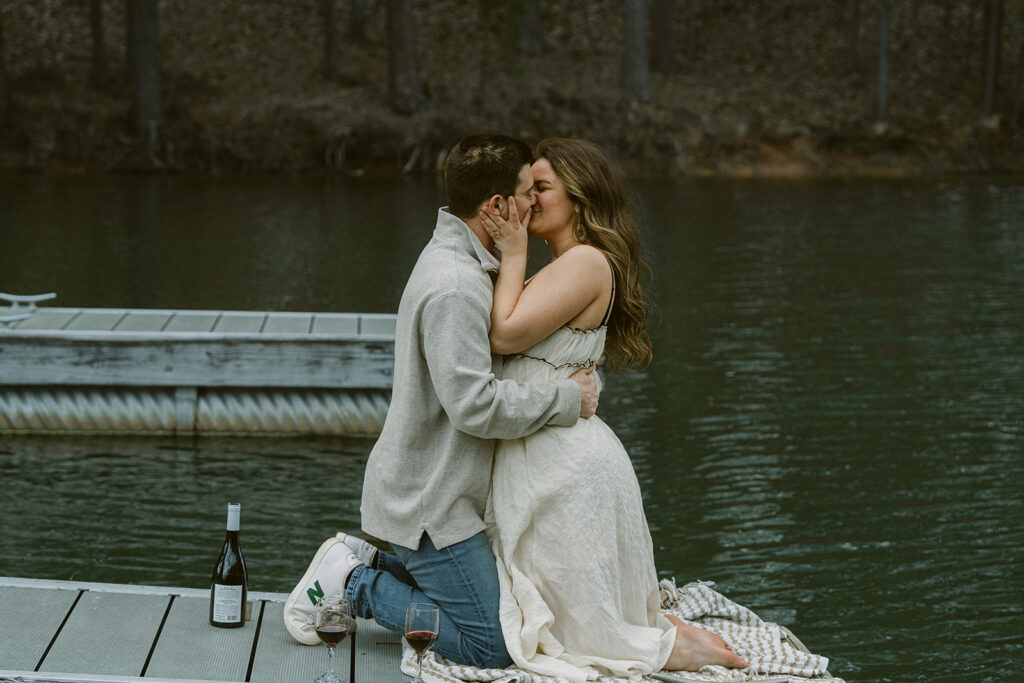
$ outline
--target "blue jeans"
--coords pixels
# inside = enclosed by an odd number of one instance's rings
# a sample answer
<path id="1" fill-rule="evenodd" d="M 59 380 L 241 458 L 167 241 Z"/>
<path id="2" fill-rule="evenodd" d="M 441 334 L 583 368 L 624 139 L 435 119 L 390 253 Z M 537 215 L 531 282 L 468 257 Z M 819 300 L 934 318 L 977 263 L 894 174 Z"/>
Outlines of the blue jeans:
<path id="1" fill-rule="evenodd" d="M 440 609 L 439 637 L 433 649 L 445 657 L 460 663 L 481 667 L 506 667 L 512 663 L 505 646 L 499 619 L 499 588 L 495 560 L 484 533 L 480 532 L 468 539 L 439 550 L 435 548 L 428 535 L 424 533 L 418 551 L 394 545 L 397 556 L 378 552 L 377 569 L 361 566 L 353 570 L 345 592 L 356 614 L 364 618 L 371 618 L 390 631 L 402 634 L 406 608 L 411 602 L 435 603 Z"/>

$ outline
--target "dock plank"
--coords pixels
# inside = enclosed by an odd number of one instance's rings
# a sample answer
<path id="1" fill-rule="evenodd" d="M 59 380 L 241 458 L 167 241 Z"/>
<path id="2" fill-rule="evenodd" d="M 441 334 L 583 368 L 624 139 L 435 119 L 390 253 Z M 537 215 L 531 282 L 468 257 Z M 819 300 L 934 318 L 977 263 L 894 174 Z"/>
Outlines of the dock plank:
<path id="1" fill-rule="evenodd" d="M 359 319 L 361 317 L 357 314 L 335 313 L 319 313 L 314 316 L 312 332 L 316 334 L 350 334 L 354 335 L 359 333 Z"/>
<path id="2" fill-rule="evenodd" d="M 50 310 L 40 309 L 33 313 L 30 318 L 15 323 L 11 325 L 11 329 L 16 329 L 24 331 L 41 330 L 58 330 L 63 329 L 66 324 L 81 313 L 80 309 L 56 309 Z"/>
<path id="3" fill-rule="evenodd" d="M 147 332 L 160 331 L 170 319 L 173 313 L 168 311 L 159 311 L 129 310 L 126 316 L 118 322 L 114 329 L 121 331 L 143 331 Z"/>
<path id="4" fill-rule="evenodd" d="M 352 683 L 392 683 L 405 679 L 400 670 L 402 652 L 402 641 L 401 636 L 384 628 L 373 621 L 359 618 L 355 644 L 354 663 L 357 679 Z"/>
<path id="5" fill-rule="evenodd" d="M 213 329 L 214 332 L 229 333 L 256 333 L 260 332 L 266 318 L 266 314 L 261 312 L 253 312 L 231 311 L 222 314 Z"/>
<path id="6" fill-rule="evenodd" d="M 42 657 L 78 595 L 80 591 L 70 589 L 58 590 L 0 586 L 0 600 L 3 616 L 0 620 L 0 669 L 15 670 L 34 670 Z"/>
<path id="7" fill-rule="evenodd" d="M 178 596 L 174 600 L 162 630 L 161 635 L 145 673 L 147 677 L 177 678 L 218 681 L 245 681 L 256 630 L 256 621 L 247 622 L 243 627 L 235 629 L 218 628 L 209 624 L 209 598 L 187 597 Z M 260 602 L 253 606 L 258 609 Z"/>
<path id="8" fill-rule="evenodd" d="M 67 324 L 63 329 L 81 331 L 107 331 L 112 330 L 123 317 L 127 314 L 127 310 L 103 309 L 84 309 L 81 313 Z"/>
<path id="9" fill-rule="evenodd" d="M 250 678 L 251 683 L 279 683 L 282 679 L 282 672 L 288 672 L 288 680 L 311 681 L 327 670 L 328 654 L 325 646 L 306 646 L 295 641 L 287 631 L 283 622 L 284 602 L 265 602 L 258 646 Z M 349 680 L 351 661 L 351 639 L 347 638 L 338 645 L 334 658 L 335 670 L 339 677 L 350 683 L 356 683 Z"/>
<path id="10" fill-rule="evenodd" d="M 169 596 L 137 595 L 122 593 L 105 593 L 88 591 L 83 594 L 56 641 L 40 667 L 40 671 L 130 676 L 140 675 L 157 633 L 169 600 Z M 116 643 L 118 647 L 111 647 L 111 643 Z"/>
<path id="11" fill-rule="evenodd" d="M 211 332 L 221 314 L 215 312 L 185 311 L 180 311 L 175 313 L 162 331 L 169 332 Z"/>
<path id="12" fill-rule="evenodd" d="M 262 330 L 265 333 L 306 334 L 310 332 L 313 317 L 311 314 L 297 313 L 270 313 L 267 318 Z"/>
<path id="13" fill-rule="evenodd" d="M 397 317 L 393 315 L 387 314 L 364 314 L 360 316 L 360 333 L 366 335 L 380 335 L 391 336 L 395 334 Z"/>

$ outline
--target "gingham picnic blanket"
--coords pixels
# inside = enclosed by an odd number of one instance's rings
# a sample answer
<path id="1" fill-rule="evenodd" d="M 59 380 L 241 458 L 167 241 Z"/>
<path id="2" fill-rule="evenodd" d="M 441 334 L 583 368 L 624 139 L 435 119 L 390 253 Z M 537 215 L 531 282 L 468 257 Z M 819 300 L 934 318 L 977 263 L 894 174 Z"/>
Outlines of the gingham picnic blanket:
<path id="1" fill-rule="evenodd" d="M 778 625 L 761 620 L 756 614 L 712 589 L 710 582 L 694 582 L 678 588 L 673 580 L 661 580 L 660 587 L 662 613 L 675 615 L 686 622 L 719 634 L 751 665 L 748 669 L 739 670 L 709 665 L 696 672 L 660 672 L 642 680 L 650 682 L 786 681 L 794 683 L 828 680 L 832 683 L 845 683 L 827 673 L 828 658 L 799 650 L 787 639 Z M 537 674 L 514 667 L 503 669 L 488 669 L 461 665 L 430 651 L 423 659 L 422 676 L 427 683 L 568 683 L 565 679 Z M 414 677 L 417 670 L 415 653 L 409 646 L 403 644 L 402 672 Z M 598 678 L 599 683 L 623 682 L 630 679 Z"/>

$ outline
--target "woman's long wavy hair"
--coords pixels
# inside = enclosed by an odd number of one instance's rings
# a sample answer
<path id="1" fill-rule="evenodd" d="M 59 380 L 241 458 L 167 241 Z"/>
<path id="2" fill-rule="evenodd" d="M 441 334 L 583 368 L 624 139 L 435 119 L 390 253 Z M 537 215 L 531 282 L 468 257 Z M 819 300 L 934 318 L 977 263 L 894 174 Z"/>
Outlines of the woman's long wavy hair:
<path id="1" fill-rule="evenodd" d="M 649 278 L 650 270 L 641 257 L 640 234 L 634 219 L 632 205 L 625 193 L 623 185 L 600 149 L 590 142 L 574 139 L 553 138 L 540 141 L 534 158 L 546 158 L 565 185 L 569 196 L 579 208 L 579 224 L 573 228 L 576 239 L 600 249 L 611 263 L 615 282 L 615 296 L 608 324 L 607 344 L 608 360 L 613 368 L 645 368 L 652 360 L 652 344 L 646 331 L 647 301 L 640 280 Z"/>

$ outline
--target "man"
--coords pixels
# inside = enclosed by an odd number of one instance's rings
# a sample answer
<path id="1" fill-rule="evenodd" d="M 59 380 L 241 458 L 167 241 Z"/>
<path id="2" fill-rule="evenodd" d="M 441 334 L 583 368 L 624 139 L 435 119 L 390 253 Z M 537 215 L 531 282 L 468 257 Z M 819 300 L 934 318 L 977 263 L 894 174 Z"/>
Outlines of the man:
<path id="1" fill-rule="evenodd" d="M 392 556 L 353 536 L 340 534 L 324 542 L 285 605 L 284 619 L 289 632 L 302 643 L 318 643 L 311 617 L 316 596 L 344 592 L 358 616 L 374 619 L 389 630 L 402 633 L 406 605 L 415 602 L 435 603 L 440 609 L 440 630 L 434 651 L 456 661 L 485 668 L 510 665 L 498 617 L 499 590 L 495 562 L 485 534 L 484 511 L 489 489 L 494 440 L 520 438 L 548 425 L 570 426 L 595 414 L 598 392 L 587 368 L 560 382 L 528 384 L 499 379 L 502 357 L 490 354 L 488 335 L 494 278 L 499 265 L 492 242 L 479 217 L 481 209 L 508 215 L 509 201 L 514 201 L 519 215 L 529 217 L 532 203 L 531 151 L 525 143 L 503 135 L 469 136 L 457 144 L 444 163 L 444 180 L 450 206 L 440 209 L 432 239 L 423 250 L 403 292 L 396 328 L 394 386 L 387 419 L 366 466 L 361 509 L 363 530 L 392 544 L 397 554 Z"/>

